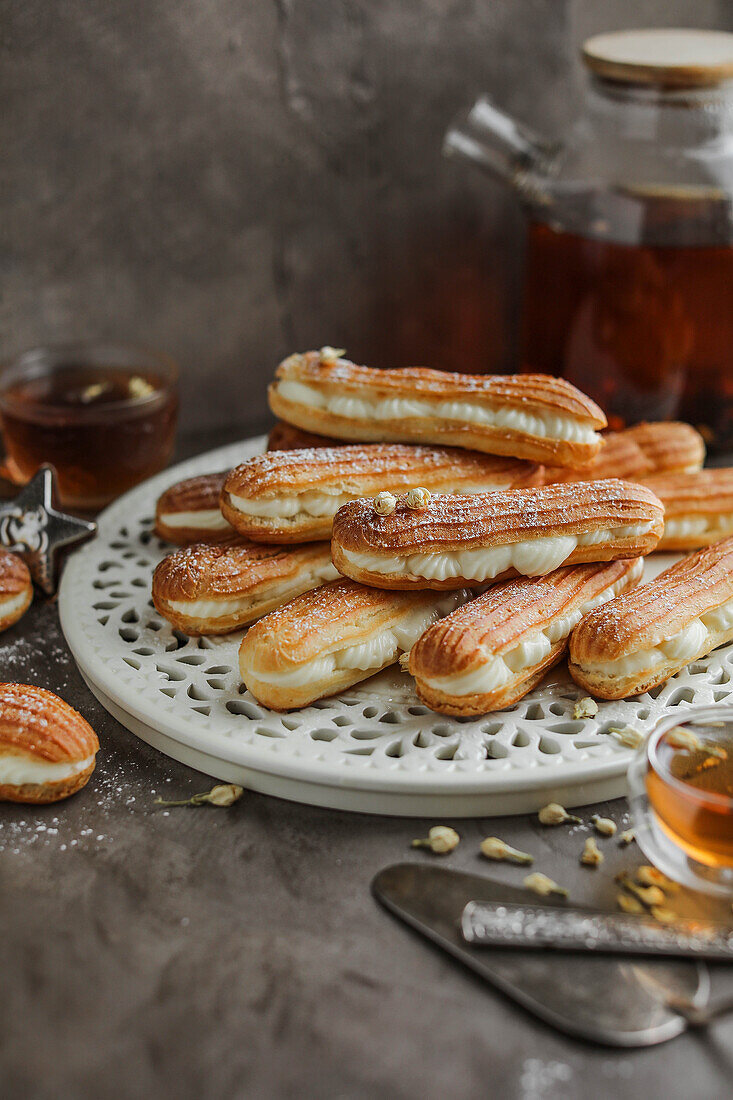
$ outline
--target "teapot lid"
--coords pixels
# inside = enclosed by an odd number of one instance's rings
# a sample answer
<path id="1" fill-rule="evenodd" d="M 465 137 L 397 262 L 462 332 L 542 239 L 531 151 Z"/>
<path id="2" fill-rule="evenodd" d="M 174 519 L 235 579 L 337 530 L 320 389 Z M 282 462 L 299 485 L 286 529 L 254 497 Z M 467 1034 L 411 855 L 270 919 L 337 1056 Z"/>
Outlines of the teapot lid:
<path id="1" fill-rule="evenodd" d="M 622 31 L 595 35 L 584 42 L 582 52 L 583 61 L 593 72 L 603 77 L 621 82 L 686 86 L 710 86 L 733 77 L 733 34 L 726 31 L 673 28 L 656 28 Z"/>

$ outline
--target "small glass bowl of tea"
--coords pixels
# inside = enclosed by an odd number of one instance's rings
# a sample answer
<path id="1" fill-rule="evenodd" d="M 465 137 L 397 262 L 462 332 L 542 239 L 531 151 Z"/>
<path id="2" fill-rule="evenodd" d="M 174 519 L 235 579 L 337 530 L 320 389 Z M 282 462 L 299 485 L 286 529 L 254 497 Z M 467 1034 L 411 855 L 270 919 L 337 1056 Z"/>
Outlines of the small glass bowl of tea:
<path id="1" fill-rule="evenodd" d="M 27 351 L 5 365 L 0 374 L 0 416 L 5 452 L 3 474 L 18 485 L 26 483 L 43 463 L 52 463 L 57 472 L 59 497 L 64 506 L 83 511 L 95 511 L 166 466 L 172 456 L 178 413 L 178 367 L 164 354 L 131 345 L 93 342 L 40 347 Z"/>
<path id="2" fill-rule="evenodd" d="M 729 706 L 694 707 L 677 717 L 664 717 L 637 754 L 629 770 L 630 801 L 637 843 L 653 864 L 676 881 L 709 894 L 733 898 L 733 712 Z"/>

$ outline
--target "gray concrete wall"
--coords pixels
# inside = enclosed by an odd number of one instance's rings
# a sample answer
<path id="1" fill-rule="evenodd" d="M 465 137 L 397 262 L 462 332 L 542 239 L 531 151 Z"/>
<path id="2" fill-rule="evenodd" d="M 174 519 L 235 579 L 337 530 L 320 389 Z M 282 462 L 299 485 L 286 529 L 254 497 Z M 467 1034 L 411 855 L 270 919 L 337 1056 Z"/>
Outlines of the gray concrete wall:
<path id="1" fill-rule="evenodd" d="M 483 90 L 537 127 L 558 131 L 571 107 L 578 41 L 595 30 L 634 25 L 732 25 L 733 5 L 722 0 L 371 0 L 63 0 L 4 1 L 0 25 L 2 292 L 0 299 L 0 356 L 41 341 L 97 336 L 127 338 L 166 348 L 183 363 L 184 425 L 250 424 L 265 414 L 264 380 L 284 353 L 324 343 L 345 347 L 358 360 L 384 366 L 419 362 L 447 368 L 500 369 L 513 363 L 523 230 L 519 210 L 501 187 L 440 160 L 441 134 L 454 113 Z"/>

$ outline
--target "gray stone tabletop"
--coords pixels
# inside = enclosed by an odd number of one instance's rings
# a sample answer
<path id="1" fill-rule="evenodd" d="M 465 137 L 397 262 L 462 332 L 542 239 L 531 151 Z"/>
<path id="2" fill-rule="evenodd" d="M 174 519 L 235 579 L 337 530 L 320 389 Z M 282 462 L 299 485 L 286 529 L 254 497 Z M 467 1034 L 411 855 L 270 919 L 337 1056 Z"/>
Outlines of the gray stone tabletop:
<path id="1" fill-rule="evenodd" d="M 378 907 L 369 894 L 370 879 L 386 863 L 437 858 L 408 848 L 434 821 L 348 815 L 248 793 L 231 808 L 162 809 L 154 797 L 178 798 L 208 789 L 212 780 L 157 753 L 113 720 L 87 690 L 61 635 L 55 602 L 38 599 L 20 625 L 0 636 L 0 677 L 49 687 L 79 709 L 98 732 L 102 748 L 89 786 L 69 801 L 46 807 L 0 806 L 0 928 L 2 991 L 0 1018 L 0 1093 L 6 1100 L 127 1097 L 226 1098 L 496 1097 L 527 1100 L 654 1096 L 712 1098 L 729 1095 L 733 1066 L 733 1018 L 652 1049 L 630 1052 L 584 1044 L 556 1033 L 489 988 Z M 546 829 L 526 814 L 515 818 L 454 821 L 463 841 L 440 865 L 487 873 L 505 882 L 520 883 L 523 868 L 486 863 L 478 854 L 480 839 L 493 833 L 536 855 L 536 866 L 570 888 L 574 899 L 613 908 L 615 872 L 643 861 L 635 845 L 623 850 L 614 840 L 600 841 L 607 858 L 602 868 L 590 871 L 577 863 L 588 826 Z M 602 813 L 624 824 L 626 805 L 620 800 L 601 806 Z M 733 989 L 733 976 L 717 969 L 713 990 Z M 226 441 L 189 439 L 186 453 Z M 564 979 L 569 999 L 574 995 L 571 964 Z M 692 895 L 684 901 L 691 913 L 700 907 Z"/>

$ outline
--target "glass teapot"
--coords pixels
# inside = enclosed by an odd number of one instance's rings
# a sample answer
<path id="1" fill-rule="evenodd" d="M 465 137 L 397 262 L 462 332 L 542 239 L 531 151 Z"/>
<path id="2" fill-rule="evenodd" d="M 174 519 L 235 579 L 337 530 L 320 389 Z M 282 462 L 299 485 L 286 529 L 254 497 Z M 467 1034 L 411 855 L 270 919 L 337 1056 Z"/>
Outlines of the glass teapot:
<path id="1" fill-rule="evenodd" d="M 645 419 L 683 418 L 699 426 L 711 446 L 733 445 L 733 34 L 712 31 L 650 30 L 599 35 L 585 42 L 582 55 L 588 70 L 581 113 L 562 143 L 545 142 L 483 98 L 446 134 L 445 154 L 462 158 L 511 184 L 530 219 L 521 338 L 521 369 L 563 375 L 597 400 L 614 428 Z"/>

